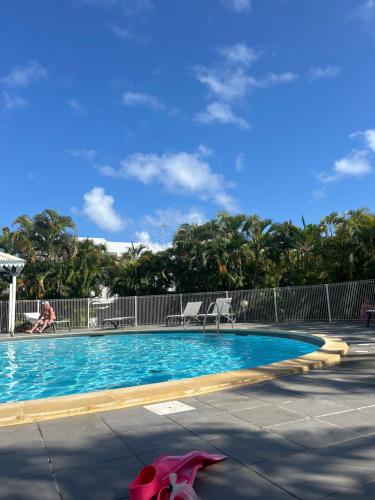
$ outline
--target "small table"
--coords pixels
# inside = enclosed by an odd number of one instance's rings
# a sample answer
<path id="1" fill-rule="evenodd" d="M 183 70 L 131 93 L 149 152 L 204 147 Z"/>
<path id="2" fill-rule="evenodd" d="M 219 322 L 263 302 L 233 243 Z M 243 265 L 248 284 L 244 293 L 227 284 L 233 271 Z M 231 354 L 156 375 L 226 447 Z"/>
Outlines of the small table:
<path id="1" fill-rule="evenodd" d="M 371 318 L 373 316 L 375 316 L 375 309 L 368 309 L 370 310 L 366 310 L 367 320 L 367 325 L 365 326 L 369 327 Z"/>
<path id="2" fill-rule="evenodd" d="M 56 327 L 60 325 L 66 325 L 68 328 L 70 333 L 71 331 L 71 329 L 70 320 L 55 320 L 51 325 L 54 332 L 55 333 L 57 332 Z"/>

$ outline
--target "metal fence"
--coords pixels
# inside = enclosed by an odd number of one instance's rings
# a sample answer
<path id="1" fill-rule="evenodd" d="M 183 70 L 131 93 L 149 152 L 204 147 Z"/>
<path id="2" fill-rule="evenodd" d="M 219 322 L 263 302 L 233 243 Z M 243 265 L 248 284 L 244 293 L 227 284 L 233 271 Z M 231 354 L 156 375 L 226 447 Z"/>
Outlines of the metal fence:
<path id="1" fill-rule="evenodd" d="M 202 301 L 201 312 L 205 313 L 210 303 L 219 298 L 232 298 L 232 306 L 238 322 L 306 322 L 315 321 L 326 322 L 335 321 L 356 322 L 365 321 L 366 309 L 375 309 L 375 279 L 371 280 L 322 285 L 229 291 L 175 294 L 132 297 L 114 297 L 107 299 L 54 299 L 48 300 L 54 308 L 58 320 L 70 320 L 72 328 L 90 329 L 101 326 L 104 319 L 117 317 L 134 316 L 136 325 L 165 325 L 166 315 L 181 314 L 189 301 Z M 24 313 L 41 311 L 41 300 L 29 300 L 16 302 L 16 325 L 18 329 L 26 327 Z M 0 301 L 0 330 L 6 332 L 8 323 L 8 301 Z"/>

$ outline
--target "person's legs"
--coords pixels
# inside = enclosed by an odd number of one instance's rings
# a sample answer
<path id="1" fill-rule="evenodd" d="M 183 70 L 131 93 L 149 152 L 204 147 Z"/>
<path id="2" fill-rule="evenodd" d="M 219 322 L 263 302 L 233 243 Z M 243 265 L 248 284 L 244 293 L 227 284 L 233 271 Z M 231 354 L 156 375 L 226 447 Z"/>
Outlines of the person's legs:
<path id="1" fill-rule="evenodd" d="M 41 335 L 48 326 L 49 326 L 50 322 L 50 320 L 45 320 L 43 325 L 41 329 L 39 329 L 39 333 L 41 333 Z"/>
<path id="2" fill-rule="evenodd" d="M 51 327 L 54 322 L 54 320 L 48 319 L 50 320 L 46 320 L 43 326 L 39 331 L 39 333 L 43 333 L 45 329 L 49 328 L 50 327 Z"/>
<path id="3" fill-rule="evenodd" d="M 38 319 L 34 324 L 32 328 L 30 330 L 26 330 L 26 333 L 32 334 L 38 327 L 41 323 L 42 323 L 44 322 L 40 319 Z"/>

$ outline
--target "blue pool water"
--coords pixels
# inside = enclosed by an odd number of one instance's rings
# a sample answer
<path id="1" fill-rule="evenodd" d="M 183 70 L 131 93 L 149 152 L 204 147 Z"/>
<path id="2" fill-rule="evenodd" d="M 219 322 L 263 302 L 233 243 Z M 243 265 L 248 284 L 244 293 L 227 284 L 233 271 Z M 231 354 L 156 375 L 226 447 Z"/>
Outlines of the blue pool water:
<path id="1" fill-rule="evenodd" d="M 0 344 L 0 403 L 27 400 L 133 386 L 186 378 L 244 368 L 254 367 L 300 356 L 316 350 L 317 346 L 311 343 L 288 338 L 259 335 L 209 334 L 182 332 L 110 335 L 91 337 L 90 336 L 5 342 Z"/>

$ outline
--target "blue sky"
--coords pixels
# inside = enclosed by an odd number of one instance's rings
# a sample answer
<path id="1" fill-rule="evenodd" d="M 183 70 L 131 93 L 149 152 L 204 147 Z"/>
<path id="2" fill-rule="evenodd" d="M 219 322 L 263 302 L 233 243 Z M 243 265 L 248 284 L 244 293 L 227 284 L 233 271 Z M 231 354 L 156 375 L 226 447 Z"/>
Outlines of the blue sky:
<path id="1" fill-rule="evenodd" d="M 365 206 L 375 210 L 375 96 L 375 0 L 88 0 L 3 0 L 0 38 L 0 138 L 1 198 L 0 225 L 9 226 L 16 216 L 49 208 L 74 216 L 79 235 L 102 236 L 112 240 L 148 239 L 161 243 L 161 226 L 166 225 L 164 239 L 182 222 L 199 222 L 214 216 L 219 210 L 258 214 L 272 219 L 315 222 L 330 212 Z"/>

